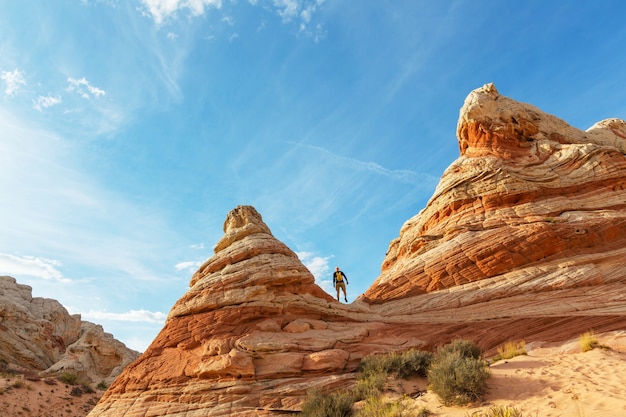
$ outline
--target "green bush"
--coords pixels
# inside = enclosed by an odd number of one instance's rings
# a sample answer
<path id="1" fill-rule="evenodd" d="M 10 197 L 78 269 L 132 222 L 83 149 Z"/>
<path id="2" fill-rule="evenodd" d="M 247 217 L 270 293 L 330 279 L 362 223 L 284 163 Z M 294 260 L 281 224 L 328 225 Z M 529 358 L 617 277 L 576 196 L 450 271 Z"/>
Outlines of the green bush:
<path id="1" fill-rule="evenodd" d="M 373 396 L 377 396 L 382 391 L 387 379 L 387 373 L 383 371 L 379 372 L 371 371 L 367 373 L 361 373 L 357 378 L 357 383 L 353 391 L 355 401 L 363 400 Z"/>
<path id="2" fill-rule="evenodd" d="M 429 352 L 412 349 L 402 353 L 395 353 L 380 355 L 372 355 L 365 357 L 361 360 L 360 369 L 362 373 L 366 375 L 383 373 L 388 374 L 396 374 L 398 377 L 405 378 L 415 375 L 426 377 L 428 369 L 432 360 L 433 355 Z"/>
<path id="3" fill-rule="evenodd" d="M 480 349 L 470 341 L 455 341 L 439 349 L 433 359 L 428 375 L 429 388 L 437 394 L 445 405 L 465 405 L 480 398 L 486 390 L 486 381 L 489 376 L 489 371 L 486 364 L 482 359 Z"/>
<path id="4" fill-rule="evenodd" d="M 441 356 L 450 353 L 459 353 L 463 357 L 478 359 L 482 358 L 482 351 L 476 344 L 471 341 L 465 340 L 454 340 L 446 345 L 440 348 L 437 352 L 437 356 Z"/>
<path id="5" fill-rule="evenodd" d="M 400 367 L 394 372 L 397 372 L 398 376 L 402 378 L 407 378 L 413 375 L 417 375 L 422 377 L 426 377 L 434 355 L 430 352 L 415 350 L 411 349 L 401 355 Z"/>
<path id="6" fill-rule="evenodd" d="M 376 355 L 372 355 L 362 358 L 356 386 L 350 391 L 343 391 L 336 393 L 323 394 L 315 391 L 310 392 L 302 407 L 302 415 L 316 417 L 348 416 L 355 401 L 365 400 L 365 408 L 369 410 L 367 416 L 393 417 L 402 415 L 405 411 L 402 406 L 381 403 L 378 398 L 385 385 L 389 374 L 394 374 L 402 378 L 407 378 L 412 375 L 426 376 L 433 355 L 429 352 L 410 350 L 406 352 Z"/>
<path id="7" fill-rule="evenodd" d="M 323 394 L 313 390 L 308 396 L 302 407 L 301 415 L 307 417 L 347 417 L 352 415 L 352 406 L 354 402 L 354 398 L 352 393 L 348 391 L 340 391 L 327 394 Z"/>
<path id="8" fill-rule="evenodd" d="M 105 390 L 109 387 L 103 379 L 101 382 L 97 384 L 96 388 L 100 390 Z"/>

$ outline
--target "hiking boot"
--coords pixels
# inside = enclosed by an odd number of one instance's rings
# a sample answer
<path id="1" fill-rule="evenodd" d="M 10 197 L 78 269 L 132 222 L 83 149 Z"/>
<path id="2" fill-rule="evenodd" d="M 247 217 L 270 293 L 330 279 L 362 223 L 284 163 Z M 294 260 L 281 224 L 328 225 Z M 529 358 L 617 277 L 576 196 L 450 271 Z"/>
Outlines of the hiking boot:
<path id="1" fill-rule="evenodd" d="M 346 304 L 348 301 L 346 297 L 345 300 Z"/>

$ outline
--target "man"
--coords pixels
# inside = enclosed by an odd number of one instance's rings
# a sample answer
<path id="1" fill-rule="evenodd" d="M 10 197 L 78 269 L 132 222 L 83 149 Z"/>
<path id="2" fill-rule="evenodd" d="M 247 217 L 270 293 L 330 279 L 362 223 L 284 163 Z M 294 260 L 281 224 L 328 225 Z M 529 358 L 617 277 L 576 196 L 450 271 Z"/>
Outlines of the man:
<path id="1" fill-rule="evenodd" d="M 349 301 L 347 299 L 346 288 L 346 284 L 349 284 L 346 275 L 341 271 L 340 271 L 339 267 L 336 267 L 336 270 L 333 275 L 333 285 L 335 286 L 337 293 L 337 300 L 339 301 L 340 294 L 340 290 L 343 290 L 345 303 Z"/>

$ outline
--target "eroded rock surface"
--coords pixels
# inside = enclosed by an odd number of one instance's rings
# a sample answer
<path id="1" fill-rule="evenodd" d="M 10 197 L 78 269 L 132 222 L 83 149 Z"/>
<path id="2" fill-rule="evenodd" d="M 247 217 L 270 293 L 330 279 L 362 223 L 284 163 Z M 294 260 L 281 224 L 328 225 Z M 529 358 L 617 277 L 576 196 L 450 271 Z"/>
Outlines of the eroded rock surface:
<path id="1" fill-rule="evenodd" d="M 523 280 L 530 275 L 535 287 L 558 289 L 621 282 L 624 272 L 618 260 L 623 258 L 626 244 L 626 122 L 615 119 L 602 121 L 586 131 L 578 130 L 530 105 L 516 102 L 499 94 L 493 84 L 472 91 L 461 110 L 457 131 L 461 156 L 445 171 L 435 192 L 425 208 L 402 226 L 399 237 L 391 242 L 378 279 L 363 296 L 367 301 L 378 302 L 447 289 L 504 275 L 508 278 L 497 280 L 504 290 L 506 282 Z"/>
<path id="2" fill-rule="evenodd" d="M 291 250 L 275 238 L 254 208 L 242 205 L 229 213 L 224 225 L 224 236 L 215 247 L 215 253 L 192 277 L 189 291 L 173 306 L 164 327 L 147 351 L 124 371 L 89 415 L 93 417 L 202 416 L 248 416 L 281 415 L 299 410 L 308 390 L 346 388 L 354 383 L 357 366 L 363 355 L 413 348 L 430 349 L 458 338 L 472 340 L 489 352 L 509 339 L 540 343 L 569 340 L 592 328 L 598 332 L 626 329 L 626 269 L 622 263 L 626 250 L 626 190 L 625 123 L 618 120 L 603 121 L 584 133 L 531 106 L 502 97 L 492 84 L 471 92 L 461 111 L 458 131 L 461 156 L 444 174 L 435 194 L 421 213 L 407 221 L 391 244 L 379 278 L 362 297 L 350 305 L 340 304 L 314 284 L 314 278 Z"/>
<path id="3" fill-rule="evenodd" d="M 0 360 L 33 371 L 43 371 L 53 373 L 62 371 L 74 374 L 85 380 L 97 383 L 104 381 L 109 384 L 119 375 L 124 367 L 138 357 L 139 353 L 129 349 L 110 334 L 104 332 L 101 326 L 81 320 L 80 315 L 70 315 L 64 307 L 56 300 L 32 296 L 32 288 L 26 285 L 18 284 L 14 278 L 3 275 L 0 279 Z"/>

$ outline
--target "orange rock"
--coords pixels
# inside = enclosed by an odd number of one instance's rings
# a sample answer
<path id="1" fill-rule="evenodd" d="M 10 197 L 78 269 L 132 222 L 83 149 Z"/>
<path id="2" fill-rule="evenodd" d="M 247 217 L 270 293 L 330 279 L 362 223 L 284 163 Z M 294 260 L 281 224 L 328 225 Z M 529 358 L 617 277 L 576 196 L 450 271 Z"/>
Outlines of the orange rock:
<path id="1" fill-rule="evenodd" d="M 309 389 L 334 390 L 353 386 L 360 359 L 365 355 L 416 348 L 429 350 L 457 338 L 472 340 L 489 353 L 508 340 L 552 342 L 569 340 L 592 328 L 597 333 L 626 328 L 626 266 L 626 123 L 613 119 L 599 123 L 584 133 L 531 106 L 500 96 L 492 84 L 471 92 L 460 112 L 458 133 L 461 156 L 446 170 L 429 204 L 401 227 L 400 236 L 391 242 L 378 279 L 363 296 L 350 305 L 337 302 L 317 286 L 312 275 L 285 244 L 275 239 L 254 208 L 241 205 L 228 214 L 224 227 L 225 234 L 215 247 L 215 253 L 192 277 L 189 290 L 173 307 L 163 328 L 146 352 L 123 372 L 89 415 L 94 417 L 195 416 L 271 416 L 299 410 Z"/>

